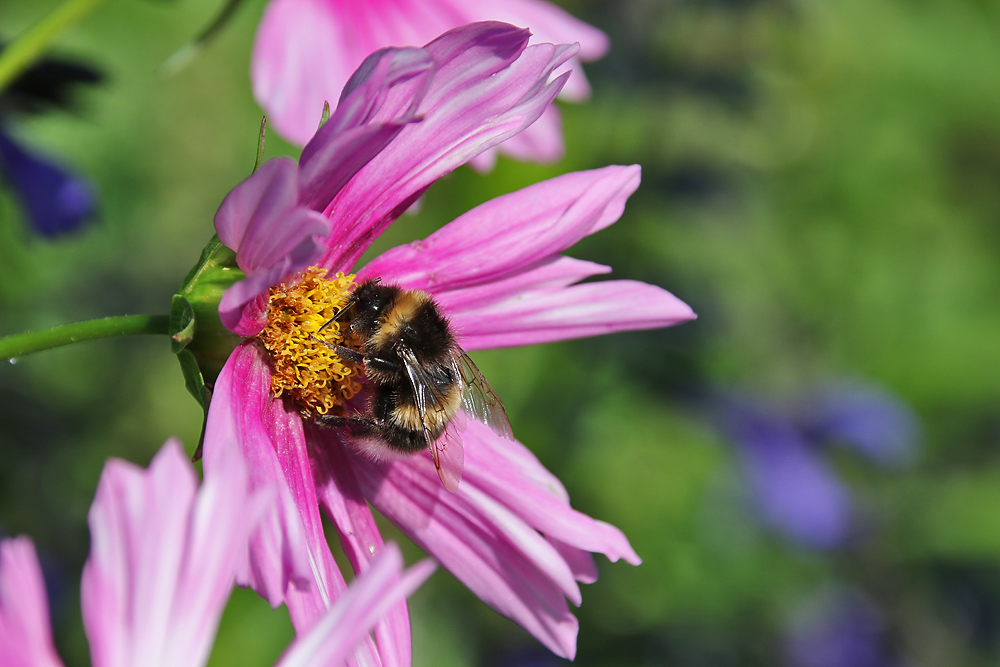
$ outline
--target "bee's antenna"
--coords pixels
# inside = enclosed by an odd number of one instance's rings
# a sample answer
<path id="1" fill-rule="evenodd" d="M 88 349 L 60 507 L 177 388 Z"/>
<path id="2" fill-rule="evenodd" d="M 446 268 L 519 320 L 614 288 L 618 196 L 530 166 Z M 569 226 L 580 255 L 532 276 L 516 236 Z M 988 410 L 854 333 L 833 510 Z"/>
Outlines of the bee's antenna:
<path id="1" fill-rule="evenodd" d="M 328 326 L 332 323 L 336 321 L 339 316 L 346 310 L 346 308 L 342 308 L 336 312 L 330 320 L 329 320 L 317 330 L 317 334 L 321 332 Z"/>
<path id="2" fill-rule="evenodd" d="M 356 292 L 351 294 L 345 305 L 340 308 L 325 324 L 320 327 L 317 333 L 321 332 L 332 323 L 341 319 L 354 304 L 357 301 Z M 372 283 L 376 284 L 381 283 L 381 277 L 375 277 L 364 282 L 368 283 Z"/>
<path id="3" fill-rule="evenodd" d="M 352 293 L 344 305 L 339 309 L 336 312 L 327 322 L 318 329 L 317 333 L 321 332 L 332 323 L 340 320 L 354 304 L 356 301 L 356 296 Z"/>
<path id="4" fill-rule="evenodd" d="M 340 317 L 347 311 L 351 304 L 349 303 L 336 312 L 333 317 L 321 326 L 317 331 L 318 334 L 323 331 L 327 327 L 331 324 L 339 320 Z"/>

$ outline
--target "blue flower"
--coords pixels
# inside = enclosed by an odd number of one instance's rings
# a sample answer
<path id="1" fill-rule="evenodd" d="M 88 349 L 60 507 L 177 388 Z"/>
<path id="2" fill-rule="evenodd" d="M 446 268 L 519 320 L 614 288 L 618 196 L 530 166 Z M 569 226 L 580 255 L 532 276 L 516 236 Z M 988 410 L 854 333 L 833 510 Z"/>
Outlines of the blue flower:
<path id="1" fill-rule="evenodd" d="M 94 215 L 96 208 L 96 196 L 89 182 L 51 161 L 30 152 L 18 144 L 4 132 L 0 130 L 0 172 L 20 204 L 34 231 L 46 237 L 55 237 L 78 229 L 81 224 Z"/>
<path id="2" fill-rule="evenodd" d="M 859 590 L 847 587 L 833 587 L 819 592 L 798 606 L 789 624 L 784 643 L 785 663 L 791 667 L 898 667 L 901 663 L 892 656 L 889 646 L 887 629 L 883 612 L 871 598 Z"/>
<path id="3" fill-rule="evenodd" d="M 855 504 L 850 491 L 826 459 L 827 450 L 834 445 L 849 448 L 875 464 L 884 467 L 899 467 L 913 460 L 919 436 L 918 422 L 908 407 L 890 394 L 868 385 L 849 383 L 834 383 L 802 394 L 798 400 L 785 405 L 769 404 L 758 398 L 730 394 L 717 402 L 718 424 L 735 446 L 760 520 L 798 545 L 808 549 L 825 550 L 846 546 L 858 538 Z"/>
<path id="4" fill-rule="evenodd" d="M 74 231 L 96 214 L 96 198 L 94 188 L 87 180 L 46 157 L 35 153 L 17 142 L 0 126 L 0 173 L 20 206 L 33 231 L 45 237 L 54 237 Z M 100 82 L 104 76 L 94 68 L 62 59 L 46 58 L 36 63 L 16 79 L 0 96 L 0 117 L 6 126 L 19 115 L 42 113 L 49 110 L 74 108 L 73 92 L 80 85 L 92 85 Z"/>

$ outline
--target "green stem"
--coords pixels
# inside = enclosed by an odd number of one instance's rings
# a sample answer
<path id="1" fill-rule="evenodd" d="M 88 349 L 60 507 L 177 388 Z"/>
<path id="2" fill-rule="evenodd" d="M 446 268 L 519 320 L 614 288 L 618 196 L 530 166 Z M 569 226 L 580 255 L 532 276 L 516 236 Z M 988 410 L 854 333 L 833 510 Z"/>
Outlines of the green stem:
<path id="1" fill-rule="evenodd" d="M 168 335 L 169 323 L 169 316 L 159 315 L 134 315 L 110 317 L 54 327 L 0 338 L 0 359 L 16 359 L 30 353 L 85 341 L 124 336 L 150 334 Z"/>
<path id="2" fill-rule="evenodd" d="M 168 76 L 176 74 L 195 58 L 202 49 L 210 43 L 232 18 L 236 10 L 244 0 L 229 0 L 220 12 L 206 28 L 196 38 L 185 44 L 168 58 L 161 67 L 161 71 Z"/>
<path id="3" fill-rule="evenodd" d="M 49 44 L 63 31 L 77 22 L 102 3 L 105 0 L 66 0 L 63 4 L 50 14 L 37 22 L 5 48 L 0 55 L 0 92 L 4 89 L 24 71 L 40 58 Z"/>

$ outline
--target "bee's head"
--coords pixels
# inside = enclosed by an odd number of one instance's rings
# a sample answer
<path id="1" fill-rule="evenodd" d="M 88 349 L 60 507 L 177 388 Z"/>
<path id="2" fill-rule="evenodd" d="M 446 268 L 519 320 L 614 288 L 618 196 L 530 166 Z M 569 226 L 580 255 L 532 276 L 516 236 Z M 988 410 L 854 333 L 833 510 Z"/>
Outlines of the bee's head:
<path id="1" fill-rule="evenodd" d="M 381 284 L 377 278 L 360 283 L 354 292 L 352 299 L 353 303 L 351 307 L 351 327 L 355 332 L 367 337 L 373 334 L 378 328 L 380 323 L 391 309 L 396 298 L 401 290 L 398 286 Z"/>

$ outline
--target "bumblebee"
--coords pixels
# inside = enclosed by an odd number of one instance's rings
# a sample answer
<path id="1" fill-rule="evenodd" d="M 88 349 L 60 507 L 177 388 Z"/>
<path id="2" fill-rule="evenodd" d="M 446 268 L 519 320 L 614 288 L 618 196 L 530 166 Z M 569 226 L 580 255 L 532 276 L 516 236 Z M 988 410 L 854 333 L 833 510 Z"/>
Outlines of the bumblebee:
<path id="1" fill-rule="evenodd" d="M 316 415 L 313 421 L 325 427 L 347 427 L 372 456 L 413 454 L 429 447 L 438 473 L 447 490 L 456 491 L 464 458 L 460 435 L 464 417 L 468 415 L 488 425 L 498 434 L 511 439 L 513 435 L 502 403 L 474 363 L 458 344 L 448 321 L 433 298 L 424 292 L 381 283 L 379 279 L 370 279 L 359 284 L 346 305 L 324 326 L 336 321 L 344 323 L 360 349 L 326 343 L 343 360 L 364 368 L 369 393 L 367 413 L 356 413 L 350 416 Z"/>

